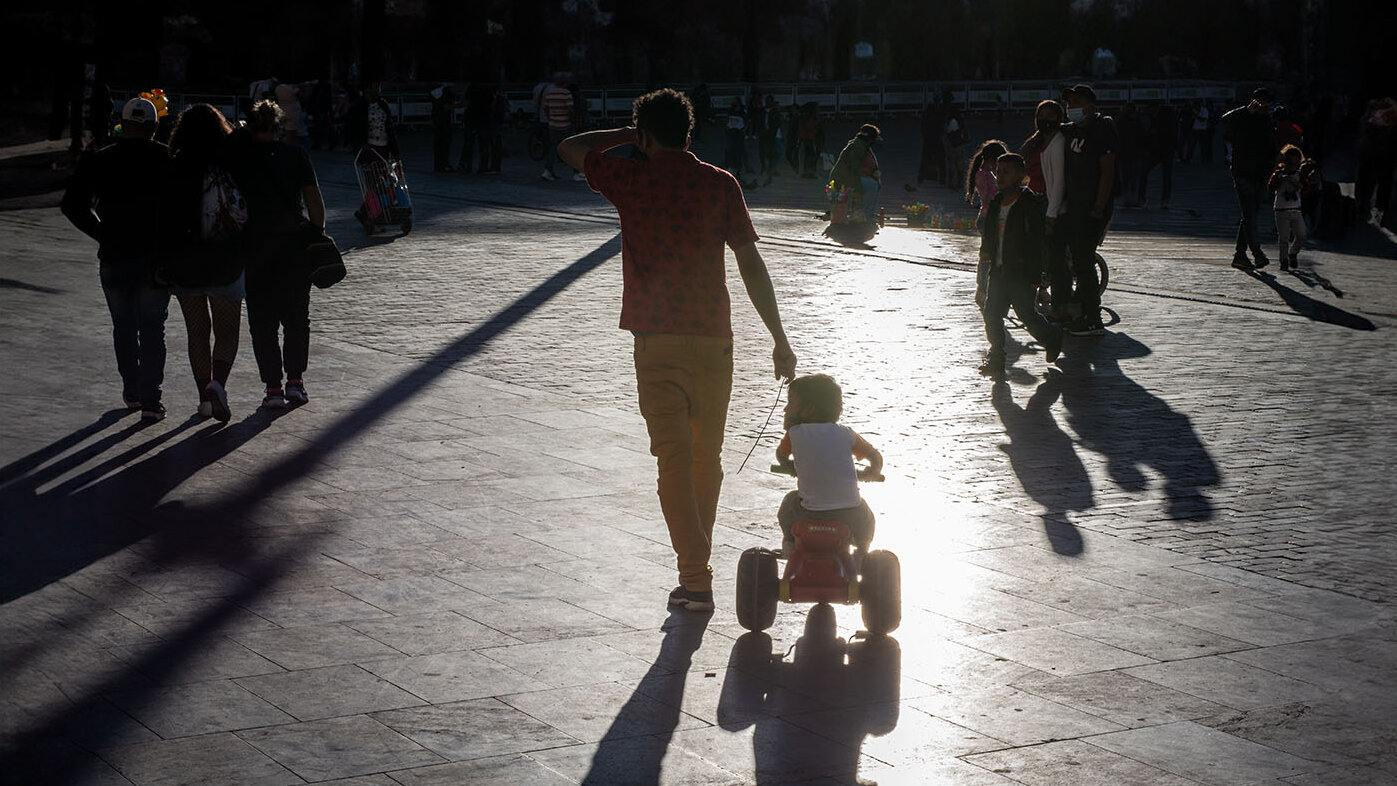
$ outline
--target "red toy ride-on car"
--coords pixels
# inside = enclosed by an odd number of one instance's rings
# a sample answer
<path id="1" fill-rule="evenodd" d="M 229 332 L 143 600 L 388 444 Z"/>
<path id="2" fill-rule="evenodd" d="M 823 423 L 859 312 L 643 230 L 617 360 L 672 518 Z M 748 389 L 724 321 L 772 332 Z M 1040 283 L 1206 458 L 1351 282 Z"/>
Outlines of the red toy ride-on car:
<path id="1" fill-rule="evenodd" d="M 853 544 L 848 526 L 839 522 L 808 519 L 797 522 L 791 530 L 796 544 L 791 554 L 781 555 L 766 548 L 748 548 L 740 557 L 737 571 L 736 612 L 740 624 L 751 632 L 764 630 L 774 623 L 778 602 L 861 604 L 862 621 L 871 635 L 884 635 L 896 629 L 901 621 L 900 586 L 900 564 L 895 554 L 885 550 L 873 550 L 861 555 Z M 883 479 L 860 470 L 860 480 L 875 481 Z M 772 471 L 790 474 L 784 466 L 772 465 Z M 778 575 L 778 561 L 785 557 L 785 570 Z"/>

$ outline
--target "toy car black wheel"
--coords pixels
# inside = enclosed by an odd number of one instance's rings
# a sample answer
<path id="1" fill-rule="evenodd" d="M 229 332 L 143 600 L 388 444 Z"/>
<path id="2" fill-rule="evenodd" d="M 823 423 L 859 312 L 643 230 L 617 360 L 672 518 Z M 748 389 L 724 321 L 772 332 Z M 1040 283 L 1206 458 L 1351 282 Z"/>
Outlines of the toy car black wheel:
<path id="1" fill-rule="evenodd" d="M 774 621 L 777 608 L 779 591 L 776 553 L 764 548 L 749 548 L 740 555 L 736 578 L 736 615 L 743 628 L 755 632 L 767 629 Z"/>
<path id="2" fill-rule="evenodd" d="M 409 234 L 413 228 L 412 219 L 406 217 L 402 219 L 399 225 L 401 233 L 405 235 Z"/>
<path id="3" fill-rule="evenodd" d="M 887 634 L 897 629 L 901 622 L 900 564 L 895 554 L 885 550 L 876 550 L 868 553 L 863 561 L 860 588 L 862 619 L 869 632 L 876 635 Z"/>

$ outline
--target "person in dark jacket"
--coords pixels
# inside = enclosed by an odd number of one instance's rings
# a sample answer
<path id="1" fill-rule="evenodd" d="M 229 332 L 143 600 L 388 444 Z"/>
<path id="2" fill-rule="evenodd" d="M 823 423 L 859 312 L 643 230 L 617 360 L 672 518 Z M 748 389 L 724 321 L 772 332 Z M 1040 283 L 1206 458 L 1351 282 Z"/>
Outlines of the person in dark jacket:
<path id="1" fill-rule="evenodd" d="M 991 200 L 985 220 L 981 223 L 982 243 L 977 270 L 976 304 L 981 310 L 991 350 L 979 370 L 982 375 L 1001 381 L 1005 372 L 1005 318 L 1011 306 L 1018 318 L 1043 348 L 1046 362 L 1053 363 L 1060 355 L 1063 338 L 1062 331 L 1047 322 L 1035 309 L 1035 292 L 1044 278 L 1046 246 L 1045 221 L 1046 199 L 1026 188 L 1026 164 L 1020 155 L 1009 153 L 999 157 L 994 168 L 1001 191 Z"/>
<path id="2" fill-rule="evenodd" d="M 100 279 L 113 324 L 112 336 L 126 407 L 141 410 L 143 421 L 163 420 L 162 387 L 166 355 L 165 328 L 170 294 L 168 288 L 155 282 L 155 273 L 160 254 L 159 239 L 164 224 L 163 209 L 174 166 L 167 147 L 153 140 L 158 122 L 156 106 L 145 98 L 133 98 L 124 105 L 122 113 L 122 135 L 117 143 L 83 156 L 62 202 L 62 212 L 78 229 L 99 242 Z"/>
<path id="3" fill-rule="evenodd" d="M 1270 263 L 1262 248 L 1258 224 L 1261 202 L 1266 195 L 1266 182 L 1276 162 L 1274 126 L 1270 116 L 1270 109 L 1273 98 L 1271 91 L 1264 87 L 1255 89 L 1248 104 L 1229 111 L 1221 119 L 1230 149 L 1228 162 L 1241 212 L 1232 267 L 1244 271 L 1261 269 Z M 1252 254 L 1252 261 L 1246 256 L 1249 249 Z"/>
<path id="4" fill-rule="evenodd" d="M 430 91 L 431 103 L 431 122 L 433 142 L 433 171 L 439 173 L 457 171 L 449 163 L 453 132 L 453 114 L 456 104 L 455 96 L 450 85 L 442 84 Z"/>
<path id="5" fill-rule="evenodd" d="M 301 262 L 308 230 L 323 234 L 326 209 L 308 153 L 299 147 L 278 141 L 282 112 L 275 102 L 261 101 L 252 106 L 247 125 L 230 135 L 232 174 L 246 201 L 248 216 L 246 231 L 255 250 L 246 268 L 246 309 L 255 360 L 266 388 L 262 406 L 268 409 L 284 409 L 289 404 L 305 404 L 309 399 L 303 379 L 309 357 L 309 280 Z M 282 386 L 284 370 L 287 384 Z"/>

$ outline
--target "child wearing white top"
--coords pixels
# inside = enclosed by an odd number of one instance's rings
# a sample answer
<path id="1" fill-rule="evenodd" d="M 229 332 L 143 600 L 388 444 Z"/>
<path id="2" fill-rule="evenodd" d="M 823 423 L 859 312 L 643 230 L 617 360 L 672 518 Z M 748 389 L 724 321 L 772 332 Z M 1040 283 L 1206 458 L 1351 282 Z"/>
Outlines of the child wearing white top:
<path id="1" fill-rule="evenodd" d="M 1281 152 L 1281 162 L 1268 178 L 1268 189 L 1275 194 L 1274 201 L 1275 223 L 1278 233 L 1281 271 L 1298 270 L 1298 253 L 1306 241 L 1306 227 L 1302 212 L 1302 196 L 1313 188 L 1314 166 L 1295 145 L 1286 145 Z"/>
<path id="2" fill-rule="evenodd" d="M 855 458 L 869 461 L 868 474 L 880 475 L 883 461 L 881 454 L 854 430 L 836 423 L 842 411 L 842 390 L 828 374 L 800 376 L 789 384 L 787 405 L 784 410 L 787 431 L 777 448 L 777 460 L 784 468 L 796 470 L 798 486 L 785 497 L 778 512 L 778 521 L 783 532 L 782 551 L 788 558 L 794 547 L 792 529 L 796 522 L 807 519 L 840 522 L 849 527 L 853 541 L 860 551 L 866 552 L 874 533 L 875 520 L 872 512 L 860 496 Z"/>

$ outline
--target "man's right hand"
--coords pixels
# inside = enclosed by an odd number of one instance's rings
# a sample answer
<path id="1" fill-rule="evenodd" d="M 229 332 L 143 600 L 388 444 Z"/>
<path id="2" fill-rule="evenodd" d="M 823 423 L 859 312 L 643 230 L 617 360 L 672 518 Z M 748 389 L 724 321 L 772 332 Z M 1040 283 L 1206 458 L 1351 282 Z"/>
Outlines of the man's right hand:
<path id="1" fill-rule="evenodd" d="M 797 361 L 797 357 L 787 342 L 778 342 L 775 347 L 772 354 L 775 374 L 775 378 L 789 381 L 794 378 Z"/>

